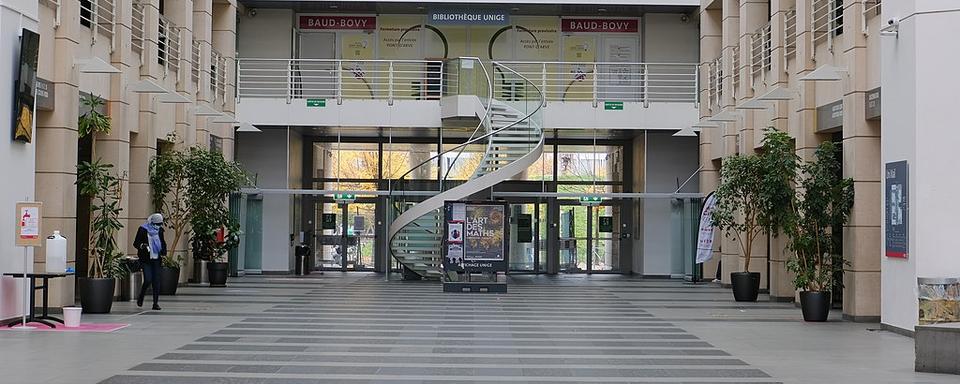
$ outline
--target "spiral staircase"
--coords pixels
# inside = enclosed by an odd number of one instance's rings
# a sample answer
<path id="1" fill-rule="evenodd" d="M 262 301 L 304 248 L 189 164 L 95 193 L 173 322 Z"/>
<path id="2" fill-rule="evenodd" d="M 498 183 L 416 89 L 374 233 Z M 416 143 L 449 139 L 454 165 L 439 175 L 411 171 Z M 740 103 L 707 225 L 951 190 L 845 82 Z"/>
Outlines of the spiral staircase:
<path id="1" fill-rule="evenodd" d="M 398 214 L 389 227 L 390 253 L 410 273 L 426 278 L 437 278 L 441 276 L 443 231 L 441 212 L 445 201 L 460 200 L 491 187 L 524 171 L 541 157 L 544 143 L 544 137 L 539 113 L 545 102 L 542 90 L 518 72 L 498 62 L 485 63 L 479 62 L 487 83 L 487 97 L 477 96 L 483 109 L 476 114 L 480 121 L 472 136 L 465 143 L 436 155 L 414 167 L 399 178 L 402 180 L 416 169 L 431 162 L 436 163 L 438 157 L 456 152 L 455 161 L 459 161 L 466 145 L 486 144 L 486 148 L 481 161 L 467 181 L 449 189 L 443 190 L 444 182 L 439 183 L 441 187 L 438 193 L 422 201 L 409 204 L 402 197 L 393 205 Z M 492 72 L 487 71 L 488 64 Z"/>

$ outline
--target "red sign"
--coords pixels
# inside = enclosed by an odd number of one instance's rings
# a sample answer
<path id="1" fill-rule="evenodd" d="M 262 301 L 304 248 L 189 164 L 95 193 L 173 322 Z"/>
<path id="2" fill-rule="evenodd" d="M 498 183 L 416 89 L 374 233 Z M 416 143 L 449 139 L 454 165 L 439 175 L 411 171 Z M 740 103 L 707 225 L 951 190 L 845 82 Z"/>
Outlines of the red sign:
<path id="1" fill-rule="evenodd" d="M 327 30 L 372 30 L 376 28 L 376 16 L 350 16 L 328 15 L 301 15 L 299 18 L 299 29 Z"/>
<path id="2" fill-rule="evenodd" d="M 598 19 L 576 18 L 564 18 L 562 21 L 562 32 L 601 32 L 624 33 L 634 33 L 638 32 L 638 19 Z"/>

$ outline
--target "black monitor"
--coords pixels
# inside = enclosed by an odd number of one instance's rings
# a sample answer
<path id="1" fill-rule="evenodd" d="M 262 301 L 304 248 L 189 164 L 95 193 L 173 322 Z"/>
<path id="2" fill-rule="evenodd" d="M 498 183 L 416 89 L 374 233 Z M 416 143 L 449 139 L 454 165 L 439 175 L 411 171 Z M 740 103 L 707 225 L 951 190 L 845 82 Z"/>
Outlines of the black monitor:
<path id="1" fill-rule="evenodd" d="M 33 139 L 34 119 L 34 111 L 36 96 L 36 84 L 40 36 L 35 32 L 23 28 L 20 43 L 20 53 L 18 65 L 15 75 L 16 77 L 14 93 L 13 128 L 13 139 L 29 143 Z"/>

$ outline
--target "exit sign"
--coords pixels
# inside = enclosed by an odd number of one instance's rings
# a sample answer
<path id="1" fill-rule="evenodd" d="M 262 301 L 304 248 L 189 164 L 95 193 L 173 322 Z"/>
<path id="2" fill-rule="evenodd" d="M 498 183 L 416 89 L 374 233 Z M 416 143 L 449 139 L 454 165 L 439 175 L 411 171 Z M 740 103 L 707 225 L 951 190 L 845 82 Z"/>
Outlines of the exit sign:
<path id="1" fill-rule="evenodd" d="M 622 101 L 605 101 L 604 104 L 604 109 L 607 110 L 622 110 L 624 109 L 624 105 Z"/>
<path id="2" fill-rule="evenodd" d="M 306 106 L 309 107 L 325 107 L 326 105 L 326 99 L 307 99 L 306 102 Z"/>
<path id="3" fill-rule="evenodd" d="M 593 206 L 598 205 L 603 201 L 602 197 L 598 196 L 582 196 L 579 200 L 581 205 Z"/>

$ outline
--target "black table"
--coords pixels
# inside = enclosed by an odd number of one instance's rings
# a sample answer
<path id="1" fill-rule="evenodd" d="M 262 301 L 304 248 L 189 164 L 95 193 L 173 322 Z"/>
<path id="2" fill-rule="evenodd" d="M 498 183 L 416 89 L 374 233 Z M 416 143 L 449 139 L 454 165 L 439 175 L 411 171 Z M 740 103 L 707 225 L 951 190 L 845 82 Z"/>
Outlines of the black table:
<path id="1" fill-rule="evenodd" d="M 30 279 L 30 283 L 33 292 L 41 288 L 42 292 L 42 310 L 40 316 L 36 316 L 35 307 L 35 295 L 30 293 L 29 298 L 30 302 L 29 313 L 26 318 L 26 323 L 34 322 L 46 325 L 55 329 L 55 325 L 49 321 L 64 323 L 63 320 L 49 315 L 48 312 L 48 295 L 49 279 L 54 278 L 59 278 L 73 275 L 73 273 L 26 273 L 26 277 Z M 4 324 L 9 327 L 23 324 L 23 316 Z M 4 273 L 3 276 L 11 276 L 15 278 L 23 278 L 25 273 Z M 43 279 L 43 284 L 39 286 L 35 284 L 37 279 Z"/>

